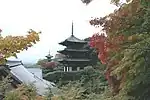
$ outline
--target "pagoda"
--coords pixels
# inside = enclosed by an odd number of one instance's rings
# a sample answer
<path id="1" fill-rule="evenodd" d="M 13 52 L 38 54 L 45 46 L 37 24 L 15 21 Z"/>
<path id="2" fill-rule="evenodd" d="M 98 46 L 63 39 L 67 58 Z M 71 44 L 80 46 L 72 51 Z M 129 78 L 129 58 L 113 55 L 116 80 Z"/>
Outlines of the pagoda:
<path id="1" fill-rule="evenodd" d="M 54 57 L 50 54 L 50 50 L 49 53 L 47 56 L 44 56 L 47 58 L 48 62 L 51 62 L 52 61 L 52 57 Z"/>
<path id="2" fill-rule="evenodd" d="M 72 24 L 72 31 L 71 36 L 62 42 L 58 43 L 61 45 L 65 46 L 67 47 L 63 50 L 57 52 L 66 56 L 60 59 L 59 59 L 58 63 L 59 62 L 64 65 L 64 71 L 79 71 L 80 69 L 84 69 L 84 67 L 88 66 L 90 62 L 89 54 L 89 50 L 84 48 L 85 44 L 86 46 L 88 42 L 80 39 L 74 36 L 73 31 L 73 21 Z"/>

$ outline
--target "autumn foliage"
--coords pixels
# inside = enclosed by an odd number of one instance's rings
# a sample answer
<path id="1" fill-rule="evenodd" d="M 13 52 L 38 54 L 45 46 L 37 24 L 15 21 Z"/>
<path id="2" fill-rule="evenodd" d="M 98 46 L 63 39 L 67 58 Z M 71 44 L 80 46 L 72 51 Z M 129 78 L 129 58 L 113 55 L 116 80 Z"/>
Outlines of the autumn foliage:
<path id="1" fill-rule="evenodd" d="M 56 67 L 57 65 L 57 63 L 53 62 L 46 62 L 42 64 L 42 67 L 45 68 L 52 68 L 52 69 Z"/>
<path id="2" fill-rule="evenodd" d="M 1 64 L 5 62 L 5 59 L 11 56 L 13 56 L 17 57 L 16 53 L 20 53 L 20 51 L 26 50 L 34 44 L 36 44 L 37 41 L 39 41 L 39 36 L 40 32 L 35 32 L 34 30 L 30 30 L 26 36 L 11 36 L 11 35 L 4 37 L 0 36 L 0 60 Z"/>
<path id="3" fill-rule="evenodd" d="M 115 37 L 111 38 L 111 39 L 107 37 L 102 33 L 103 34 L 94 34 L 90 39 L 90 46 L 96 48 L 98 53 L 98 58 L 101 60 L 102 64 L 106 64 L 107 63 L 109 59 L 108 60 L 109 54 L 109 52 L 110 54 L 112 50 L 114 52 L 119 50 L 120 48 L 121 42 L 122 44 L 125 39 L 126 38 L 122 35 Z"/>
<path id="4" fill-rule="evenodd" d="M 147 80 L 149 76 L 149 70 L 148 66 L 150 65 L 149 60 L 149 50 L 150 34 L 149 36 L 150 29 L 149 24 L 150 26 L 150 1 L 148 0 L 127 0 L 127 3 L 121 4 L 118 9 L 117 9 L 112 13 L 104 17 L 99 18 L 95 18 L 90 21 L 90 24 L 96 26 L 102 26 L 102 33 L 95 34 L 91 37 L 91 41 L 90 45 L 95 48 L 97 49 L 99 60 L 104 64 L 106 64 L 106 70 L 105 74 L 109 84 L 117 100 L 150 100 L 148 99 L 143 99 L 149 97 L 145 96 L 145 95 L 149 93 L 149 88 L 146 88 L 150 82 L 145 80 Z M 118 6 L 121 0 L 112 0 L 112 3 L 116 4 Z M 129 97 L 135 97 L 136 99 L 131 98 Z M 145 70 L 145 66 L 146 68 L 148 70 Z M 145 81 L 145 83 L 142 82 Z"/>

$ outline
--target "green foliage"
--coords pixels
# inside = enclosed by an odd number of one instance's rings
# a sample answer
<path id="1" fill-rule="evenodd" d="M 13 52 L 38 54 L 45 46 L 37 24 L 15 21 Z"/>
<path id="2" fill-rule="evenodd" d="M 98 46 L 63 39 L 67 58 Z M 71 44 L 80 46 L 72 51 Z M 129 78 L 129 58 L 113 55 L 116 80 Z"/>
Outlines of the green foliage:
<path id="1" fill-rule="evenodd" d="M 59 96 L 54 96 L 52 100 L 99 100 L 100 96 L 100 94 L 104 94 L 103 93 L 108 86 L 107 82 L 104 77 L 103 71 L 101 71 L 97 69 L 92 68 L 88 68 L 86 69 L 82 72 L 82 76 L 80 80 L 76 81 L 72 81 L 67 84 L 62 86 L 63 87 L 60 87 L 62 94 Z"/>
<path id="2" fill-rule="evenodd" d="M 36 87 L 35 89 L 34 85 L 30 84 L 32 85 L 28 85 L 22 84 L 18 86 L 18 88 L 13 90 L 6 93 L 4 100 L 46 100 L 46 98 L 44 97 L 38 96 L 36 92 Z"/>
<path id="3" fill-rule="evenodd" d="M 119 5 L 119 9 L 116 10 L 112 13 L 104 17 L 99 19 L 95 18 L 95 19 L 90 21 L 91 26 L 92 25 L 99 25 L 103 26 L 103 31 L 105 31 L 108 39 L 113 39 L 118 36 L 123 34 L 125 37 L 126 42 L 125 40 L 120 46 L 119 44 L 120 48 L 117 52 L 114 52 L 109 55 L 109 59 L 107 63 L 107 70 L 106 70 L 108 78 L 109 83 L 112 89 L 108 89 L 113 93 L 113 95 L 109 95 L 108 97 L 107 92 L 104 92 L 103 99 L 108 100 L 115 100 L 113 99 L 120 100 L 149 100 L 150 98 L 148 95 L 150 92 L 150 88 L 148 87 L 150 84 L 149 78 L 150 76 L 150 71 L 149 67 L 150 65 L 149 61 L 150 55 L 150 34 L 149 36 L 150 28 L 150 4 L 149 0 L 127 0 L 128 3 L 120 5 L 120 0 L 112 0 L 112 1 L 115 5 Z M 116 64 L 111 63 L 114 61 L 116 60 L 119 62 Z M 117 42 L 119 41 L 114 41 Z"/>
<path id="4" fill-rule="evenodd" d="M 6 92 L 5 99 L 3 100 L 16 100 L 14 99 L 18 100 L 17 99 L 20 100 L 22 98 L 28 98 L 30 100 L 34 100 L 36 96 L 36 91 L 35 87 L 32 86 L 34 85 L 25 85 L 21 84 L 23 85 L 18 85 L 20 86 L 16 89 L 7 93 Z M 15 97 L 16 95 L 16 98 Z"/>
<path id="5" fill-rule="evenodd" d="M 62 93 L 61 98 L 64 98 L 64 100 L 67 100 L 65 99 L 70 100 L 83 100 L 85 98 L 83 94 L 85 91 L 83 87 L 81 87 L 81 84 L 77 82 L 73 83 L 75 82 L 71 82 L 64 87 L 62 87 Z"/>
<path id="6" fill-rule="evenodd" d="M 53 97 L 53 93 L 52 92 L 51 87 L 48 87 L 48 92 L 44 95 L 46 95 L 46 100 L 51 100 L 51 97 Z"/>
<path id="7" fill-rule="evenodd" d="M 79 80 L 82 75 L 82 72 L 84 71 L 74 71 L 70 72 L 58 71 L 53 71 L 55 72 L 50 72 L 46 74 L 45 73 L 45 77 L 43 74 L 44 79 L 47 79 L 45 80 L 56 82 L 56 83 L 60 81 L 58 80 L 63 80 L 60 82 L 65 83 L 63 82 L 67 83 L 64 81 L 72 81 Z"/>
<path id="8" fill-rule="evenodd" d="M 142 100 L 140 99 L 148 100 L 150 97 L 146 95 L 150 94 L 148 93 L 150 92 L 148 87 L 150 83 L 149 79 L 150 75 L 149 72 L 150 74 L 149 64 L 150 66 L 149 60 L 150 62 L 149 56 L 150 58 L 150 51 L 148 50 L 144 50 L 144 48 L 150 48 L 150 43 L 149 45 L 150 39 L 150 35 L 147 35 L 147 38 L 144 39 L 140 41 L 135 43 L 135 44 L 130 45 L 130 47 L 135 48 L 133 49 L 126 49 L 121 52 L 124 56 L 120 61 L 120 63 L 116 66 L 114 66 L 115 68 L 112 73 L 113 75 L 117 75 L 118 77 L 124 74 L 125 74 L 126 78 L 123 80 L 122 80 L 120 85 L 121 91 L 120 90 L 119 95 L 130 96 L 132 96 L 136 99 L 134 100 Z M 126 74 L 122 72 L 124 72 L 125 70 Z M 140 49 L 136 49 L 137 48 L 142 48 Z"/>
<path id="9" fill-rule="evenodd" d="M 7 92 L 6 98 L 5 96 L 4 100 L 20 100 L 20 94 L 19 96 L 17 92 L 10 92 L 8 94 Z"/>
<path id="10" fill-rule="evenodd" d="M 84 70 L 82 74 L 82 76 L 80 80 L 80 81 L 82 85 L 85 89 L 87 94 L 93 93 L 98 94 L 102 93 L 108 85 L 106 79 L 105 80 L 103 71 L 98 70 L 93 68 L 88 68 Z"/>
<path id="11" fill-rule="evenodd" d="M 8 75 L 8 76 L 4 78 L 3 76 L 2 79 L 0 82 L 0 91 L 1 93 L 5 93 L 8 88 L 8 87 L 11 83 L 10 82 L 10 75 Z"/>
<path id="12" fill-rule="evenodd" d="M 122 0 L 111 0 L 111 4 L 112 3 L 118 6 L 121 6 L 122 2 Z M 81 0 L 83 3 L 88 4 L 92 2 L 94 0 Z M 128 3 L 132 1 L 133 0 L 126 0 L 126 3 Z M 145 0 L 143 0 L 143 1 L 144 1 Z"/>
<path id="13" fill-rule="evenodd" d="M 91 60 L 91 64 L 90 65 L 94 66 L 98 64 L 96 63 L 100 61 L 99 60 L 98 58 L 96 49 L 91 47 L 90 46 L 88 43 L 86 46 L 85 44 L 85 49 L 89 50 L 89 57 Z M 86 41 L 90 42 L 90 38 L 85 38 L 87 39 L 83 39 Z"/>
<path id="14" fill-rule="evenodd" d="M 8 75 L 8 76 L 4 78 L 3 76 L 1 81 L 0 79 L 0 95 L 1 97 L 0 98 L 3 98 L 7 91 L 10 91 L 11 90 L 10 86 L 11 86 L 10 80 L 11 82 L 10 77 L 10 75 Z"/>
<path id="15" fill-rule="evenodd" d="M 39 59 L 36 64 L 38 65 L 42 65 L 47 62 L 49 61 L 46 59 Z"/>

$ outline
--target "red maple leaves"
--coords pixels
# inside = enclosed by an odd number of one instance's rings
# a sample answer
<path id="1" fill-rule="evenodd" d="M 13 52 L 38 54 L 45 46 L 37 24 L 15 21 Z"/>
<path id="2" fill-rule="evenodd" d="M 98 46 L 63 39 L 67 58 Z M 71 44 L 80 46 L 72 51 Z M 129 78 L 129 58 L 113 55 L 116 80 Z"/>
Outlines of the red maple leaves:
<path id="1" fill-rule="evenodd" d="M 109 52 L 115 50 L 115 51 L 119 50 L 120 46 L 120 42 L 121 44 L 124 39 L 125 39 L 123 35 L 120 35 L 116 37 L 110 38 L 107 37 L 103 34 L 94 34 L 90 39 L 90 46 L 96 48 L 98 53 L 98 58 L 101 60 L 102 64 L 106 64 L 108 60 L 109 54 Z"/>
<path id="2" fill-rule="evenodd" d="M 96 48 L 99 53 L 98 52 L 98 57 L 104 65 L 105 63 L 106 65 L 107 55 L 107 51 L 106 53 L 107 49 L 107 45 L 106 47 L 107 42 L 106 41 L 106 36 L 105 38 L 104 34 L 98 35 L 100 34 L 94 34 L 90 39 L 90 46 Z"/>
<path id="3" fill-rule="evenodd" d="M 42 67 L 47 68 L 54 68 L 58 65 L 57 64 L 56 62 L 45 62 L 47 63 L 43 63 L 42 66 Z"/>

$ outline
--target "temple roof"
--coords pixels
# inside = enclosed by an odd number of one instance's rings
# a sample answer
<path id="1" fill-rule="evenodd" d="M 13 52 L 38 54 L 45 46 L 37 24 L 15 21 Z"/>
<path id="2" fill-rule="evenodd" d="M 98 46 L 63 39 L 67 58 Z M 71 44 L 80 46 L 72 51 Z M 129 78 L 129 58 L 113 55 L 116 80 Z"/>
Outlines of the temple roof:
<path id="1" fill-rule="evenodd" d="M 60 59 L 65 57 L 65 55 L 61 54 L 56 54 L 55 57 L 55 59 Z"/>
<path id="2" fill-rule="evenodd" d="M 63 50 L 57 51 L 61 53 L 66 51 L 69 52 L 67 51 L 74 52 L 88 52 L 90 50 L 84 49 L 72 49 L 66 48 Z"/>
<path id="3" fill-rule="evenodd" d="M 19 84 L 22 83 L 29 84 L 33 83 L 37 89 L 37 93 L 41 95 L 44 95 L 47 91 L 48 93 L 48 88 L 51 88 L 52 89 L 52 93 L 55 93 L 56 89 L 57 89 L 54 83 L 52 82 L 47 81 L 42 78 L 39 77 L 33 73 L 29 72 L 27 68 L 25 68 L 24 64 L 19 60 L 15 59 L 17 60 L 12 61 L 14 60 L 7 60 L 7 61 L 6 65 L 9 67 L 2 67 L 4 68 L 3 70 L 0 64 L 0 71 L 11 75 L 11 79 L 12 77 L 14 81 L 15 79 L 15 82 Z"/>
<path id="4" fill-rule="evenodd" d="M 75 42 L 80 42 L 87 43 L 87 42 L 78 38 L 73 35 L 70 36 L 70 37 L 66 39 L 66 41 Z"/>
<path id="5" fill-rule="evenodd" d="M 66 58 L 64 59 L 60 59 L 59 62 L 65 61 L 72 62 L 89 62 L 91 60 L 89 59 L 80 59 L 70 58 Z"/>
<path id="6" fill-rule="evenodd" d="M 84 67 L 88 65 L 89 65 L 90 61 L 90 59 L 71 59 L 67 58 L 69 59 L 59 59 L 59 62 L 63 64 L 67 64 L 65 66 L 80 67 L 78 66 L 83 67 Z"/>
<path id="7" fill-rule="evenodd" d="M 71 36 L 69 37 L 64 41 L 59 43 L 59 44 L 66 45 L 68 43 L 66 42 L 70 42 L 83 43 L 87 43 L 87 41 L 82 40 L 74 36 L 73 31 L 73 21 L 72 23 L 72 29 Z"/>
<path id="8" fill-rule="evenodd" d="M 49 54 L 44 57 L 50 58 L 54 57 L 50 54 L 50 50 L 49 53 Z"/>
<path id="9" fill-rule="evenodd" d="M 67 42 L 71 42 L 82 43 L 86 44 L 88 42 L 83 40 L 82 40 L 78 38 L 73 35 L 72 35 L 64 41 L 59 43 L 59 44 L 66 45 Z"/>
<path id="10" fill-rule="evenodd" d="M 87 45 L 88 41 L 85 41 L 78 38 L 74 36 L 73 31 L 73 22 L 72 25 L 72 33 L 70 37 L 69 37 L 64 41 L 58 44 L 60 44 L 68 47 L 63 50 L 58 51 L 59 53 L 64 54 L 69 54 L 64 58 L 62 58 L 58 59 L 58 62 L 65 64 L 69 65 L 67 66 L 72 65 L 78 66 L 80 65 L 82 66 L 89 63 L 91 60 L 86 57 L 87 55 L 83 53 L 86 53 L 90 50 L 88 50 L 84 48 L 83 48 L 86 43 Z M 80 56 L 85 56 L 81 58 Z M 70 55 L 72 56 L 67 56 Z M 70 57 L 72 58 L 69 58 Z"/>
<path id="11" fill-rule="evenodd" d="M 10 72 L 10 70 L 9 66 L 5 65 L 0 65 L 0 74 L 1 76 L 5 76 L 10 75 L 10 76 L 13 81 L 11 81 L 11 83 L 12 87 L 16 88 L 18 84 L 19 84 L 23 83 L 14 75 Z"/>

